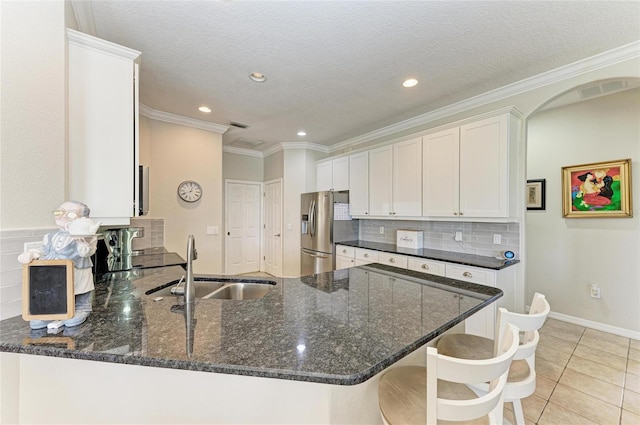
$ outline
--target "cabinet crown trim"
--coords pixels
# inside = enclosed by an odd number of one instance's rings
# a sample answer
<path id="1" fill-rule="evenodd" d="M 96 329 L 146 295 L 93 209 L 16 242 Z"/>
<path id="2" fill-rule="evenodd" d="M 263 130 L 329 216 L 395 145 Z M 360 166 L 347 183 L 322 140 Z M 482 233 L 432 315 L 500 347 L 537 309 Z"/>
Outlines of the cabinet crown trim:
<path id="1" fill-rule="evenodd" d="M 129 60 L 136 60 L 142 54 L 139 51 L 110 42 L 78 31 L 67 28 L 67 34 L 68 42 L 80 46 L 98 50 L 119 57 Z"/>

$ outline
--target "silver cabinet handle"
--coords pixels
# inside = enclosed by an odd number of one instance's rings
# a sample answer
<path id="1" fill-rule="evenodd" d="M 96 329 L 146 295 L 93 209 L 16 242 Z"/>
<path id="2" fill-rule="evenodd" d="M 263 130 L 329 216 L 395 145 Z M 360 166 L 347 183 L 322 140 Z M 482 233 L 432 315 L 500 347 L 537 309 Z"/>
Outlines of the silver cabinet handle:
<path id="1" fill-rule="evenodd" d="M 366 252 L 364 255 L 365 258 L 368 258 L 369 256 Z"/>
<path id="2" fill-rule="evenodd" d="M 423 264 L 422 267 L 423 269 L 428 270 L 429 270 L 429 266 L 427 264 Z"/>
<path id="3" fill-rule="evenodd" d="M 453 215 L 456 216 L 459 214 L 456 212 L 454 212 Z"/>
<path id="4" fill-rule="evenodd" d="M 463 212 L 460 212 L 459 215 L 462 216 L 463 214 Z"/>
<path id="5" fill-rule="evenodd" d="M 342 250 L 343 253 L 347 253 L 347 250 L 345 249 Z"/>
<path id="6" fill-rule="evenodd" d="M 274 237 L 279 237 L 282 235 L 279 233 L 277 234 L 275 234 Z"/>
<path id="7" fill-rule="evenodd" d="M 473 278 L 471 277 L 473 277 L 472 273 L 468 272 L 464 272 L 463 275 L 465 277 Z"/>
<path id="8" fill-rule="evenodd" d="M 394 258 L 390 258 L 389 261 L 391 263 L 395 263 L 395 259 Z"/>

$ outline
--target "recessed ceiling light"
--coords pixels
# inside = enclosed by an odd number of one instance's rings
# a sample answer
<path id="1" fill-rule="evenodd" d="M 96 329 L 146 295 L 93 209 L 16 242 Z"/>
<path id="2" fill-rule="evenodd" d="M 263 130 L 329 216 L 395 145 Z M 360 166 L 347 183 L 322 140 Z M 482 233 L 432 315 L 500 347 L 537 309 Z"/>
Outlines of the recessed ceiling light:
<path id="1" fill-rule="evenodd" d="M 415 79 L 411 78 L 404 81 L 402 85 L 407 88 L 413 87 L 417 85 L 418 83 L 419 82 Z"/>
<path id="2" fill-rule="evenodd" d="M 258 72 L 254 72 L 249 75 L 249 77 L 250 79 L 256 82 L 262 82 L 266 81 L 266 76 L 263 74 Z"/>
<path id="3" fill-rule="evenodd" d="M 299 136 L 306 136 L 306 132 L 304 131 L 300 131 L 296 134 Z"/>
<path id="4" fill-rule="evenodd" d="M 202 106 L 198 108 L 199 110 L 200 111 L 204 113 L 210 113 L 211 111 L 210 107 Z"/>

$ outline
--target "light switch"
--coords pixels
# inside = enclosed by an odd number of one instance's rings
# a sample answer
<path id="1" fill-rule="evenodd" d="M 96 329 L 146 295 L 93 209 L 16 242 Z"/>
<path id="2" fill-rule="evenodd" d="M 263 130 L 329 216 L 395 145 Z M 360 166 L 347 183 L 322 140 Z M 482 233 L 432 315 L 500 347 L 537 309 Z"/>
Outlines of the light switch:
<path id="1" fill-rule="evenodd" d="M 207 234 L 210 235 L 217 235 L 219 234 L 219 230 L 218 226 L 207 226 Z"/>
<path id="2" fill-rule="evenodd" d="M 292 230 L 292 224 L 290 223 L 288 224 L 287 225 L 287 230 L 290 231 Z"/>

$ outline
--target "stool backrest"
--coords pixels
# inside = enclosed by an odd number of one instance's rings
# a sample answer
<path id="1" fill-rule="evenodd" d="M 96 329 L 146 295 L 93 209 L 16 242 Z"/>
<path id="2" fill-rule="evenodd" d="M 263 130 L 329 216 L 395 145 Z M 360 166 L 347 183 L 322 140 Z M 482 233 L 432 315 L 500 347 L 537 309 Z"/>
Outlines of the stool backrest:
<path id="1" fill-rule="evenodd" d="M 438 419 L 452 421 L 465 421 L 488 415 L 496 421 L 502 417 L 503 401 L 503 392 L 507 379 L 508 371 L 519 344 L 519 331 L 517 327 L 509 324 L 506 328 L 498 342 L 498 355 L 490 359 L 472 360 L 455 358 L 438 354 L 435 347 L 427 347 L 427 424 L 436 424 Z M 442 380 L 465 384 L 475 384 L 489 381 L 489 392 L 485 395 L 468 400 L 461 400 L 445 399 L 438 397 L 438 380 Z"/>
<path id="2" fill-rule="evenodd" d="M 524 334 L 519 348 L 514 359 L 518 360 L 528 358 L 534 355 L 539 339 L 539 335 L 538 331 L 544 323 L 550 311 L 550 306 L 544 295 L 539 293 L 535 293 L 532 302 L 530 309 L 528 314 L 523 314 L 511 312 L 499 307 L 497 320 L 498 324 L 498 335 L 504 332 L 508 324 L 512 324 L 520 329 Z"/>

